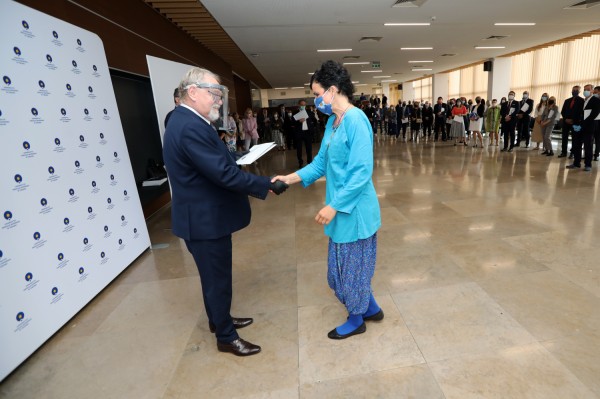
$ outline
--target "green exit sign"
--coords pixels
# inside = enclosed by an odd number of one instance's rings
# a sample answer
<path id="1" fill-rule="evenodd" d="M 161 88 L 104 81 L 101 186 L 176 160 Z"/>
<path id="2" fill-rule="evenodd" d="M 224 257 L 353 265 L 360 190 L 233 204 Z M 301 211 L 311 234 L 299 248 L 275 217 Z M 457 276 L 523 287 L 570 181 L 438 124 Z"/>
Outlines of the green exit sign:
<path id="1" fill-rule="evenodd" d="M 380 61 L 372 61 L 371 64 L 372 69 L 379 69 L 381 68 L 381 64 Z"/>

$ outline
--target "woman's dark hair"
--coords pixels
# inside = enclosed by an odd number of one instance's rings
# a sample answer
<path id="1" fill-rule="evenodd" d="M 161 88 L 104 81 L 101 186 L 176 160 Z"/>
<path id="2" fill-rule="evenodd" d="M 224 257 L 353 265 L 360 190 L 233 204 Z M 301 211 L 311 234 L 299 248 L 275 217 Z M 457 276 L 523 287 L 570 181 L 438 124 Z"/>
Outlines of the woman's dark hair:
<path id="1" fill-rule="evenodd" d="M 311 87 L 314 82 L 319 83 L 326 91 L 332 86 L 336 86 L 341 93 L 350 99 L 352 99 L 355 89 L 350 76 L 346 68 L 339 63 L 332 60 L 324 62 L 318 70 L 312 75 L 310 83 Z"/>

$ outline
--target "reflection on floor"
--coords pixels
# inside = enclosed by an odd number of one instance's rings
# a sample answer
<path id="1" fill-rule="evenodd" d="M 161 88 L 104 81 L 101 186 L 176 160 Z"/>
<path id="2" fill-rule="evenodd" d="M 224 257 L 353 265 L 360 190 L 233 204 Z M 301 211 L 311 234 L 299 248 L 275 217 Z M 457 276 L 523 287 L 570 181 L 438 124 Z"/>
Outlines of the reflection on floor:
<path id="1" fill-rule="evenodd" d="M 324 202 L 324 184 L 321 180 L 307 190 L 297 185 L 281 196 L 252 201 L 253 219 L 250 227 L 234 235 L 234 315 L 255 317 L 255 324 L 239 332 L 243 338 L 263 346 L 262 354 L 245 359 L 217 352 L 214 336 L 209 333 L 196 268 L 183 243 L 171 234 L 168 208 L 148 221 L 153 243 L 170 243 L 168 248 L 148 251 L 0 386 L 1 398 L 267 398 L 600 398 L 600 247 L 599 175 L 596 162 L 591 173 L 564 170 L 568 160 L 542 156 L 536 151 L 520 148 L 511 153 L 499 153 L 499 147 L 474 148 L 441 143 L 406 143 L 380 139 L 376 144 L 374 178 L 382 209 L 383 225 L 379 233 L 378 263 L 372 288 L 386 315 L 382 323 L 369 323 L 367 333 L 342 341 L 330 341 L 325 334 L 345 319 L 344 310 L 326 285 L 326 237 L 312 219 Z M 267 175 L 292 171 L 297 164 L 294 151 L 272 152 L 249 170 Z"/>

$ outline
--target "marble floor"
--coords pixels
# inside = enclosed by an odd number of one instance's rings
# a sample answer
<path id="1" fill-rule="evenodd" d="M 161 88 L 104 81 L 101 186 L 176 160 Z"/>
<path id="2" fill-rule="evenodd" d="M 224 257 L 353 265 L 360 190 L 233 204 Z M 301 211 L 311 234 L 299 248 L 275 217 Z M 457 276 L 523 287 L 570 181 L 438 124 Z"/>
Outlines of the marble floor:
<path id="1" fill-rule="evenodd" d="M 440 143 L 407 143 L 385 140 L 376 141 L 374 178 L 384 222 L 379 233 L 378 261 L 372 288 L 386 315 L 382 323 L 369 323 L 367 333 L 341 341 L 328 340 L 327 331 L 346 320 L 344 310 L 326 284 L 326 236 L 312 218 L 323 205 L 325 184 L 322 180 L 305 189 L 296 185 L 279 197 L 272 195 L 264 201 L 252 199 L 253 219 L 251 226 L 234 235 L 234 315 L 255 317 L 254 325 L 239 331 L 242 337 L 263 347 L 263 353 L 246 359 L 219 353 L 207 326 L 196 268 L 182 241 L 170 234 L 170 209 L 165 209 L 148 221 L 152 244 L 169 243 L 168 248 L 148 250 L 95 299 L 0 385 L 0 398 L 285 398 L 413 398 L 417 399 L 524 398 L 600 398 L 600 249 L 596 240 L 600 233 L 600 176 L 596 162 L 592 172 L 564 170 L 568 160 L 542 156 L 536 151 L 520 148 L 511 153 L 499 153 L 499 147 L 474 148 Z M 294 151 L 272 152 L 250 170 L 267 175 L 291 172 L 297 164 Z"/>

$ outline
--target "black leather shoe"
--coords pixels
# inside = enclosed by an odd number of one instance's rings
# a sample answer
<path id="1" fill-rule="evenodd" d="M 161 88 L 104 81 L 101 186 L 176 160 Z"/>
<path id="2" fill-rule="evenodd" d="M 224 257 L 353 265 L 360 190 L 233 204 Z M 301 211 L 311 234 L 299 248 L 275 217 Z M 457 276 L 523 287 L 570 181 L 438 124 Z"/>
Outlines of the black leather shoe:
<path id="1" fill-rule="evenodd" d="M 327 334 L 330 339 L 335 339 L 339 340 L 348 338 L 354 335 L 361 334 L 365 332 L 366 332 L 366 324 L 363 322 L 360 326 L 353 331 L 347 334 L 339 334 L 335 328 Z"/>
<path id="2" fill-rule="evenodd" d="M 366 321 L 379 321 L 383 320 L 384 316 L 384 313 L 382 309 L 380 309 L 380 311 L 375 314 L 372 315 L 367 317 L 363 317 L 363 320 Z"/>
<path id="3" fill-rule="evenodd" d="M 559 155 L 558 154 L 558 158 L 562 158 L 566 157 L 566 154 L 562 153 Z"/>
<path id="4" fill-rule="evenodd" d="M 572 153 L 570 153 L 568 158 L 570 159 L 574 159 L 574 154 Z"/>
<path id="5" fill-rule="evenodd" d="M 224 343 L 217 341 L 217 347 L 220 352 L 224 352 L 231 353 L 237 356 L 249 356 L 257 354 L 261 351 L 261 346 L 255 345 L 240 338 L 239 338 L 229 343 Z"/>
<path id="6" fill-rule="evenodd" d="M 234 328 L 239 329 L 246 327 L 253 323 L 253 319 L 251 318 L 232 318 L 233 324 L 234 324 Z M 209 322 L 209 328 L 211 333 L 215 333 L 216 332 L 216 328 L 214 324 Z"/>

